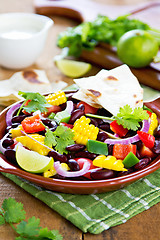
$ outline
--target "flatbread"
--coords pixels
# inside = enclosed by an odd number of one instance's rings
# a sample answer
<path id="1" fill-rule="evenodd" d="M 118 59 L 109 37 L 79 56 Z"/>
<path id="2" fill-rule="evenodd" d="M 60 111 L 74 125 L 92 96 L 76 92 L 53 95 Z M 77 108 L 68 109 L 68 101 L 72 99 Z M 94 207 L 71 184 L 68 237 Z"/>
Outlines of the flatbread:
<path id="1" fill-rule="evenodd" d="M 49 81 L 44 70 L 28 70 L 24 71 L 14 73 L 11 78 L 7 80 L 4 80 L 0 81 L 0 105 L 8 106 L 11 103 L 18 101 L 22 99 L 18 94 L 19 91 L 40 92 L 39 93 L 43 94 L 53 92 L 53 91 L 57 91 L 63 88 L 67 85 L 65 82 L 61 81 L 55 81 L 51 83 Z"/>
<path id="2" fill-rule="evenodd" d="M 131 106 L 131 108 L 142 107 L 143 105 L 143 90 L 140 85 L 136 77 L 132 73 L 127 65 L 124 64 L 118 67 L 108 71 L 106 70 L 101 70 L 98 74 L 93 77 L 77 79 L 74 80 L 76 84 L 80 87 L 80 92 L 81 96 L 75 93 L 74 97 L 83 97 L 82 101 L 86 101 L 89 99 L 90 103 L 95 102 L 91 106 L 97 104 L 107 110 L 114 115 L 118 115 L 119 109 L 127 104 Z M 81 95 L 83 91 L 83 96 Z"/>

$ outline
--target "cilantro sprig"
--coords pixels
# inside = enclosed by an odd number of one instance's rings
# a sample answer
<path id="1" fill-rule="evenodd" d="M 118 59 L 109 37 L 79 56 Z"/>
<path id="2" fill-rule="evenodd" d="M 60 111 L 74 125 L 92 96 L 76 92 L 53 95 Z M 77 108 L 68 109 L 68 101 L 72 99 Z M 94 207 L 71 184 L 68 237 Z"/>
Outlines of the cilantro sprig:
<path id="1" fill-rule="evenodd" d="M 73 144 L 74 144 L 74 139 L 73 141 L 74 134 L 71 129 L 62 125 L 59 125 L 54 132 L 47 128 L 46 131 L 44 144 L 48 146 L 49 147 L 55 147 L 55 150 L 62 154 L 64 153 L 68 153 L 68 151 L 66 149 L 67 146 Z"/>
<path id="2" fill-rule="evenodd" d="M 23 208 L 23 204 L 19 202 L 16 202 L 16 200 L 12 198 L 9 198 L 4 200 L 2 204 L 2 208 L 0 208 L 0 225 L 7 223 L 11 224 L 10 225 L 14 230 L 17 236 L 14 240 L 61 240 L 63 239 L 61 235 L 55 230 L 48 230 L 48 228 L 42 228 L 40 225 L 40 219 L 34 217 L 34 216 L 28 219 L 28 221 L 24 221 L 26 214 L 26 213 Z"/>
<path id="3" fill-rule="evenodd" d="M 144 121 L 142 120 L 147 120 L 149 119 L 149 115 L 148 114 L 144 109 L 139 107 L 134 109 L 132 109 L 128 104 L 119 109 L 119 113 L 117 115 L 110 118 L 110 117 L 101 116 L 92 114 L 86 114 L 86 116 L 91 117 L 100 118 L 98 119 L 103 119 L 111 121 L 117 120 L 117 123 L 127 129 L 130 130 L 137 131 L 140 126 L 140 122 Z"/>
<path id="4" fill-rule="evenodd" d="M 24 92 L 20 91 L 19 90 L 18 95 L 21 95 L 25 100 L 18 112 L 17 115 L 19 114 L 22 108 L 27 112 L 29 113 L 34 112 L 38 110 L 40 110 L 42 112 L 48 112 L 47 107 L 50 107 L 51 105 L 47 103 L 47 101 L 45 97 L 39 93 L 28 92 Z"/>
<path id="5" fill-rule="evenodd" d="M 144 109 L 139 107 L 134 109 L 133 109 L 128 105 L 126 105 L 122 108 L 120 108 L 119 112 L 115 118 L 116 119 L 118 124 L 123 126 L 123 127 L 128 129 L 129 130 L 137 131 L 140 126 L 140 124 L 138 124 L 144 120 L 148 120 L 149 118 L 149 116 L 147 112 L 143 110 Z"/>

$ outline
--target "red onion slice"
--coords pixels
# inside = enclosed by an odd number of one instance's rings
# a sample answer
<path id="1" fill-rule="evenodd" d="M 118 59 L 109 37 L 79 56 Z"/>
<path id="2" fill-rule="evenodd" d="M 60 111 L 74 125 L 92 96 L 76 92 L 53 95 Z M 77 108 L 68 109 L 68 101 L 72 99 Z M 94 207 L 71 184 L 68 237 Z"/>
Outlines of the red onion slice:
<path id="1" fill-rule="evenodd" d="M 73 102 L 71 101 L 67 101 L 67 105 L 65 110 L 70 114 L 72 113 L 73 109 Z"/>
<path id="2" fill-rule="evenodd" d="M 127 144 L 125 145 L 129 144 L 139 141 L 140 139 L 137 133 L 135 136 L 127 138 L 121 139 L 107 139 L 104 141 L 105 143 L 113 145 L 114 144 Z M 143 124 L 141 130 L 141 131 L 148 132 L 149 128 L 150 125 L 149 120 L 143 120 Z"/>
<path id="3" fill-rule="evenodd" d="M 83 175 L 87 173 L 90 168 L 91 164 L 87 161 L 84 161 L 83 168 L 81 170 L 72 172 L 67 171 L 63 169 L 62 169 L 61 165 L 59 161 L 57 161 L 54 163 L 54 167 L 58 174 L 65 177 L 78 177 Z"/>
<path id="4" fill-rule="evenodd" d="M 18 110 L 22 104 L 23 103 L 18 103 L 16 104 L 15 104 L 7 111 L 6 116 L 6 122 L 7 126 L 11 126 L 12 124 L 12 118 L 16 110 Z"/>

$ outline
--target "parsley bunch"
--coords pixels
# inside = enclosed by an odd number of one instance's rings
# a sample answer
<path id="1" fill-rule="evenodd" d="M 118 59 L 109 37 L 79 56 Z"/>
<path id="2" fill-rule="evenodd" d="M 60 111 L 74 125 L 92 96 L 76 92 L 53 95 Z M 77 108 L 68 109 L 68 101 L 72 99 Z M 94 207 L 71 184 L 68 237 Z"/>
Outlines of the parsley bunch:
<path id="1" fill-rule="evenodd" d="M 34 217 L 34 216 L 28 219 L 28 221 L 24 221 L 26 213 L 23 208 L 23 204 L 18 202 L 16 202 L 16 200 L 12 198 L 9 198 L 4 200 L 2 204 L 2 208 L 0 208 L 0 225 L 7 223 L 11 224 L 10 225 L 15 231 L 18 235 L 19 236 L 14 239 L 17 240 L 61 240 L 63 239 L 61 235 L 55 230 L 48 230 L 48 228 L 41 228 L 39 224 L 40 224 L 40 220 L 39 219 Z"/>
<path id="2" fill-rule="evenodd" d="M 127 15 L 123 16 L 119 16 L 119 17 L 115 19 L 111 19 L 106 16 L 99 15 L 93 22 L 85 22 L 75 27 L 69 28 L 65 31 L 60 33 L 57 40 L 57 46 L 61 48 L 65 49 L 65 55 L 78 57 L 80 56 L 83 49 L 89 50 L 93 50 L 96 45 L 101 42 L 111 44 L 109 45 L 116 46 L 118 42 L 118 41 L 123 34 L 131 30 L 136 29 L 146 30 L 148 31 L 152 30 L 151 34 L 155 35 L 155 31 L 156 32 L 156 36 L 155 36 L 157 39 L 157 33 L 160 33 L 156 30 L 154 30 L 150 28 L 150 26 L 143 22 L 136 19 L 129 19 Z M 64 52 L 63 51 L 63 57 L 66 57 L 64 56 Z"/>
<path id="3" fill-rule="evenodd" d="M 46 128 L 46 131 L 44 144 L 50 147 L 54 146 L 56 151 L 57 151 L 62 154 L 64 153 L 68 153 L 68 151 L 66 149 L 67 146 L 73 144 L 74 144 L 74 139 L 73 141 L 74 134 L 71 129 L 62 125 L 59 125 L 53 133 L 50 129 Z"/>

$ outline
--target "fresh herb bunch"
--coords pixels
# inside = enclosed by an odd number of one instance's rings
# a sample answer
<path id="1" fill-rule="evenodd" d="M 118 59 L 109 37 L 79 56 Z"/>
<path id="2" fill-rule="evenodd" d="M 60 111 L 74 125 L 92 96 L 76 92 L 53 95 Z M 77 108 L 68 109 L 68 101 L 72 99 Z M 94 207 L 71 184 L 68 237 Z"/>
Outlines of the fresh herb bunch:
<path id="1" fill-rule="evenodd" d="M 97 44 L 102 42 L 107 43 L 113 46 L 117 45 L 118 41 L 123 34 L 131 30 L 136 29 L 147 30 L 151 30 L 154 35 L 156 30 L 151 29 L 150 26 L 143 22 L 136 19 L 130 19 L 129 20 L 128 15 L 120 16 L 117 18 L 113 20 L 106 16 L 98 15 L 98 17 L 92 22 L 85 22 L 75 27 L 69 28 L 65 31 L 59 34 L 57 41 L 57 46 L 65 49 L 65 55 L 78 57 L 80 56 L 83 49 L 89 50 L 93 50 L 94 48 Z M 67 52 L 66 50 L 67 47 Z"/>
<path id="2" fill-rule="evenodd" d="M 63 239 L 61 235 L 55 230 L 48 230 L 48 228 L 44 228 L 40 227 L 40 221 L 39 219 L 34 217 L 34 216 L 28 219 L 28 221 L 24 221 L 26 213 L 23 208 L 23 204 L 19 202 L 16 202 L 16 200 L 12 198 L 9 198 L 4 200 L 2 204 L 2 208 L 0 208 L 0 225 L 7 223 L 11 224 L 10 225 L 15 231 L 18 236 L 14 239 L 17 240 L 61 240 Z"/>

